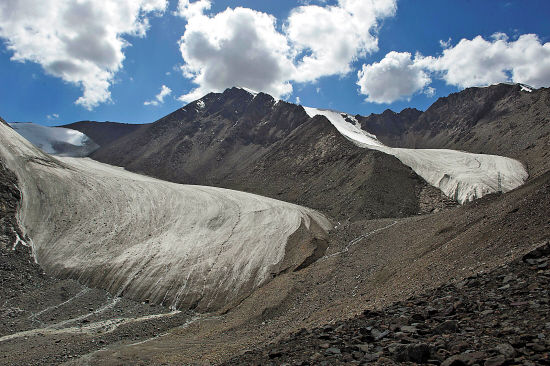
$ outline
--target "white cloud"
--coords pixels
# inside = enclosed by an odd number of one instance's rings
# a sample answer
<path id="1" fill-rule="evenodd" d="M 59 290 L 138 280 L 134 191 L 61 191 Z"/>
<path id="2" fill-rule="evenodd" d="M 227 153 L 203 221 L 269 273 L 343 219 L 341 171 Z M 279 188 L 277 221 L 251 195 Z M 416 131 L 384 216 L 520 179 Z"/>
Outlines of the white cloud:
<path id="1" fill-rule="evenodd" d="M 358 76 L 362 94 L 367 95 L 367 101 L 379 103 L 388 103 L 408 97 L 422 90 L 429 96 L 433 96 L 434 89 L 428 86 L 433 78 L 440 78 L 448 84 L 462 88 L 477 86 L 485 86 L 501 82 L 525 83 L 535 87 L 550 86 L 550 42 L 543 44 L 535 34 L 522 35 L 516 41 L 510 41 L 507 35 L 502 33 L 495 33 L 488 41 L 479 35 L 471 40 L 463 39 L 452 47 L 450 41 L 440 42 L 443 48 L 442 54 L 438 56 L 424 56 L 417 54 L 413 60 L 409 53 L 390 52 L 379 62 L 364 66 Z"/>
<path id="2" fill-rule="evenodd" d="M 417 65 L 413 61 L 410 53 L 406 52 L 401 53 L 395 52 L 389 52 L 380 62 L 367 65 L 363 65 L 362 70 L 358 72 L 358 80 L 357 84 L 360 86 L 361 94 L 367 95 L 366 101 L 377 103 L 390 103 L 397 100 L 409 98 L 414 94 L 424 89 L 431 81 L 428 75 Z M 432 89 L 428 89 L 427 93 L 433 92 Z"/>
<path id="3" fill-rule="evenodd" d="M 442 78 L 449 84 L 464 88 L 474 86 L 483 86 L 501 82 L 509 81 L 528 84 L 537 87 L 550 86 L 550 43 L 542 44 L 537 36 L 533 34 L 522 35 L 516 41 L 508 41 L 508 37 L 502 33 L 497 33 L 488 40 L 478 36 L 471 40 L 463 39 L 455 46 L 444 49 L 442 56 L 434 57 L 419 58 L 417 62 L 428 70 L 439 73 Z"/>
<path id="4" fill-rule="evenodd" d="M 275 25 L 276 19 L 270 15 L 245 8 L 228 9 L 211 17 L 201 14 L 193 14 L 188 20 L 185 32 L 180 41 L 180 48 L 185 64 L 182 68 L 185 77 L 192 79 L 199 87 L 180 97 L 181 101 L 192 101 L 211 91 L 219 91 L 232 86 L 240 86 L 269 93 L 276 97 L 287 95 L 293 91 L 287 77 L 293 73 L 293 65 L 289 57 L 290 50 L 285 37 L 276 30 Z"/>
<path id="5" fill-rule="evenodd" d="M 189 1 L 179 0 L 177 14 L 187 19 L 186 29 L 180 41 L 180 48 L 184 63 L 182 69 L 184 76 L 197 84 L 197 88 L 178 98 L 183 101 L 192 101 L 211 91 L 219 91 L 232 86 L 240 86 L 269 93 L 276 97 L 288 96 L 293 90 L 291 82 L 312 82 L 323 76 L 342 75 L 352 71 L 350 64 L 358 58 L 378 49 L 377 31 L 381 19 L 396 14 L 396 0 L 339 0 L 337 5 L 306 5 L 295 8 L 283 25 L 283 32 L 278 31 L 276 19 L 268 14 L 245 8 L 228 9 L 213 15 L 204 14 L 210 8 L 210 0 Z"/>
<path id="6" fill-rule="evenodd" d="M 162 85 L 161 90 L 155 97 L 153 100 L 143 102 L 145 106 L 149 105 L 158 106 L 159 104 L 163 104 L 164 102 L 165 97 L 171 94 L 172 90 L 168 87 L 166 85 Z"/>
<path id="7" fill-rule="evenodd" d="M 300 97 L 297 96 L 295 100 L 295 104 L 298 104 L 298 106 L 301 102 Z"/>
<path id="8" fill-rule="evenodd" d="M 284 28 L 287 36 L 295 51 L 299 56 L 297 62 L 297 69 L 293 79 L 299 82 L 309 82 L 328 75 L 343 75 L 351 71 L 350 65 L 352 61 L 378 50 L 378 43 L 377 30 L 381 19 L 394 15 L 396 10 L 396 2 L 392 0 L 339 0 L 337 6 L 322 6 L 311 5 L 298 7 L 292 11 Z"/>
<path id="9" fill-rule="evenodd" d="M 144 37 L 149 25 L 147 15 L 152 12 L 163 12 L 167 5 L 167 0 L 93 0 L 71 1 L 47 0 L 5 0 L 0 3 L 0 37 L 5 39 L 8 50 L 13 52 L 12 60 L 21 62 L 30 61 L 40 64 L 48 74 L 61 78 L 65 81 L 80 86 L 83 90 L 83 95 L 75 102 L 88 109 L 110 100 L 109 88 L 113 81 L 114 74 L 121 69 L 124 58 L 123 48 L 130 44 L 121 36 L 126 35 Z"/>
<path id="10" fill-rule="evenodd" d="M 211 0 L 199 0 L 192 3 L 188 0 L 180 0 L 178 4 L 178 8 L 175 14 L 188 19 L 198 16 L 201 16 L 205 10 L 209 10 L 211 7 Z"/>
<path id="11" fill-rule="evenodd" d="M 54 114 L 50 114 L 46 116 L 48 120 L 55 120 L 59 118 L 59 114 L 53 113 Z"/>

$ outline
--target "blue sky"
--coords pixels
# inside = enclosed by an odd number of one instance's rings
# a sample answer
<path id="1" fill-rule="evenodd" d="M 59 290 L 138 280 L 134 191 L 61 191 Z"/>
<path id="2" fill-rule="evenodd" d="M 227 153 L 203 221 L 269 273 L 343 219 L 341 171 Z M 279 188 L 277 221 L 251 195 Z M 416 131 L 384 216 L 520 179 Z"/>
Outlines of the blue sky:
<path id="1" fill-rule="evenodd" d="M 223 89 L 226 83 L 265 85 L 268 92 L 282 93 L 281 98 L 295 103 L 297 96 L 303 105 L 328 108 L 365 115 L 379 113 L 388 108 L 398 111 L 406 107 L 425 109 L 438 98 L 468 86 L 489 84 L 500 81 L 524 82 L 538 87 L 550 85 L 550 28 L 547 18 L 550 13 L 550 2 L 542 0 L 479 1 L 407 0 L 370 0 L 382 9 L 365 28 L 356 30 L 359 41 L 335 37 L 329 42 L 335 46 L 345 44 L 354 57 L 342 57 L 343 52 L 326 56 L 332 50 L 313 36 L 303 36 L 312 26 L 326 26 L 310 22 L 314 10 L 324 12 L 331 18 L 335 14 L 343 15 L 343 19 L 360 20 L 371 10 L 354 8 L 345 1 L 310 1 L 308 6 L 305 2 L 273 0 L 211 0 L 210 7 L 191 14 L 176 16 L 177 0 L 139 0 L 143 2 L 142 9 L 135 9 L 136 18 L 119 25 L 119 32 L 110 38 L 102 38 L 101 24 L 109 23 L 110 19 L 84 26 L 95 33 L 83 34 L 80 51 L 59 55 L 57 48 L 64 47 L 66 39 L 62 33 L 72 31 L 68 22 L 56 31 L 61 43 L 35 42 L 25 30 L 25 25 L 60 21 L 41 14 L 27 14 L 27 8 L 8 9 L 10 5 L 0 5 L 0 81 L 0 116 L 9 121 L 31 121 L 48 125 L 57 125 L 82 120 L 114 121 L 136 123 L 152 122 L 187 103 L 180 96 L 187 95 L 186 99 L 214 89 Z M 252 33 L 275 44 L 260 47 L 254 54 L 258 59 L 277 62 L 281 71 L 264 77 L 262 70 L 235 69 L 249 61 L 238 59 L 247 55 L 227 49 L 212 55 L 207 47 L 193 43 L 197 36 L 219 38 L 210 28 L 232 26 L 219 34 L 241 30 L 243 35 L 237 42 L 249 42 L 247 35 Z M 83 95 L 83 85 L 97 85 L 97 76 L 107 68 L 111 74 L 98 80 L 108 83 L 108 88 L 92 89 L 100 94 L 94 101 L 75 104 Z M 84 66 L 77 73 L 52 66 L 59 60 L 70 61 L 70 57 L 79 58 Z M 110 42 L 104 53 L 91 55 L 87 46 L 95 43 Z M 270 14 L 276 19 L 274 30 L 262 30 L 266 18 L 261 14 Z M 148 21 L 147 31 L 133 29 L 135 19 Z M 187 54 L 185 59 L 178 43 L 191 22 L 184 42 Z M 163 98 L 155 99 L 163 85 L 172 91 Z M 256 12 L 226 12 L 228 8 L 250 8 Z M 351 33 L 343 24 L 330 25 L 344 34 Z M 116 50 L 116 38 L 125 40 L 129 45 Z M 191 75 L 184 76 L 180 66 L 192 65 Z M 318 59 L 309 67 L 303 57 L 308 55 Z M 306 6 L 291 22 L 290 17 L 300 6 Z M 216 69 L 226 61 L 229 66 L 221 71 Z M 91 5 L 78 14 L 95 11 Z M 118 22 L 120 15 L 104 14 Z M 204 82 L 196 78 L 202 71 L 206 77 Z M 50 17 L 65 16 L 62 9 Z M 56 0 L 43 0 L 55 8 Z M 111 97 L 99 102 L 106 91 Z M 20 0 L 28 5 L 39 0 Z M 227 16 L 225 24 L 219 15 L 224 12 Z M 244 44 L 245 50 L 256 47 Z M 289 34 L 289 28 L 295 29 L 294 35 Z M 251 20 L 255 29 L 248 28 Z M 363 77 L 357 74 L 363 69 Z"/>

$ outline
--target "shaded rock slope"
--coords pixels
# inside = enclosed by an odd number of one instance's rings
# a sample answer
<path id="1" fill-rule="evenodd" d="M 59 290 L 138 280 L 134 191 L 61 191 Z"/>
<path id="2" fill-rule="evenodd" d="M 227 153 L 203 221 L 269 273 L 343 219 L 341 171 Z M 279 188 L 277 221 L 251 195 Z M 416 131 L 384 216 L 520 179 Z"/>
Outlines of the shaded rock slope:
<path id="1" fill-rule="evenodd" d="M 135 131 L 144 125 L 138 124 L 123 123 L 104 121 L 106 122 L 86 121 L 81 121 L 59 126 L 61 127 L 80 131 L 89 137 L 100 146 L 104 146 L 126 135 Z"/>
<path id="2" fill-rule="evenodd" d="M 526 164 L 530 175 L 535 177 L 550 169 L 550 88 L 535 89 L 531 92 L 523 90 L 522 85 L 498 84 L 481 88 L 469 88 L 439 99 L 424 112 L 412 109 L 405 109 L 399 113 L 388 110 L 381 114 L 373 114 L 366 117 L 356 116 L 365 130 L 376 135 L 379 140 L 392 147 L 425 148 L 444 148 L 464 150 L 470 152 L 501 155 L 515 158 Z"/>
<path id="3" fill-rule="evenodd" d="M 325 118 L 311 119 L 301 106 L 274 100 L 271 96 L 261 93 L 255 95 L 238 88 L 231 88 L 220 94 L 212 93 L 157 121 L 119 139 L 95 152 L 92 157 L 100 161 L 124 167 L 129 170 L 176 182 L 211 185 L 255 193 L 322 210 L 337 219 L 355 217 L 370 218 L 410 216 L 420 212 L 428 212 L 439 206 L 441 200 L 425 201 L 421 206 L 421 193 L 431 190 L 422 179 L 396 159 L 376 152 L 363 150 L 345 139 Z M 422 197 L 433 197 L 429 193 Z"/>
<path id="4" fill-rule="evenodd" d="M 547 239 L 540 247 L 507 265 L 502 266 L 488 273 L 477 274 L 454 284 L 445 285 L 433 290 L 390 305 L 378 311 L 365 310 L 362 315 L 346 321 L 339 321 L 323 327 L 309 330 L 304 329 L 281 341 L 243 355 L 228 361 L 223 365 L 327 365 L 417 363 L 447 366 L 469 365 L 550 364 L 550 320 L 547 316 L 550 312 L 550 243 Z"/>
<path id="5" fill-rule="evenodd" d="M 268 151 L 255 161 L 228 174 L 222 184 L 232 188 L 273 197 L 311 207 L 327 213 L 332 217 L 350 219 L 410 216 L 421 211 L 427 213 L 445 199 L 436 194 L 426 208 L 420 206 L 420 195 L 439 190 L 430 186 L 410 169 L 391 156 L 377 151 L 361 149 L 354 145 L 338 132 L 325 117 L 318 116 L 307 121 L 298 127 L 287 137 L 273 144 Z"/>

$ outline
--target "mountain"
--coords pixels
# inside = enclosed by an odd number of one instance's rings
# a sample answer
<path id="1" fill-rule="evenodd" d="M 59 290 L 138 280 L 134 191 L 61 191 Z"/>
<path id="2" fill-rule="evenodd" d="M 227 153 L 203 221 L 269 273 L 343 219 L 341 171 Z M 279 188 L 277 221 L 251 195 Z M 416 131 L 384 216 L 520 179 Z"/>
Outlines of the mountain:
<path id="1" fill-rule="evenodd" d="M 529 89 L 520 84 L 498 84 L 487 87 L 468 88 L 464 90 L 439 99 L 424 112 L 408 109 L 396 113 L 388 110 L 379 115 L 373 114 L 367 117 L 356 116 L 364 130 L 376 135 L 378 139 L 389 146 L 411 148 L 442 148 L 463 150 L 471 152 L 500 155 L 515 158 L 526 164 L 530 176 L 535 177 L 550 169 L 550 88 Z"/>
<path id="2" fill-rule="evenodd" d="M 91 156 L 99 161 L 124 167 L 129 170 L 180 183 L 201 184 L 241 190 L 285 200 L 328 212 L 338 219 L 357 217 L 369 218 L 414 215 L 422 210 L 430 211 L 442 202 L 436 193 L 435 198 L 422 201 L 421 197 L 433 197 L 433 194 L 421 194 L 430 190 L 422 179 L 396 159 L 358 147 L 346 140 L 326 118 L 311 118 L 301 106 L 277 100 L 264 93 L 254 93 L 238 88 L 232 88 L 220 93 L 211 93 L 155 122 L 145 126 L 98 150 Z"/>
<path id="3" fill-rule="evenodd" d="M 144 125 L 138 124 L 112 122 L 80 121 L 60 126 L 61 127 L 79 131 L 83 133 L 89 137 L 100 146 L 104 146 L 126 135 L 135 131 Z"/>
<path id="4" fill-rule="evenodd" d="M 43 126 L 38 124 L 30 123 L 20 123 L 11 123 L 10 126 L 34 145 L 46 153 L 63 156 L 83 157 L 88 155 L 100 147 L 95 142 L 82 132 L 66 128 L 52 127 Z"/>
<path id="5" fill-rule="evenodd" d="M 430 184 L 439 189 L 449 198 L 462 203 L 495 192 L 506 192 L 523 184 L 527 176 L 524 166 L 518 161 L 504 157 L 445 149 L 439 150 L 396 148 L 383 142 L 391 140 L 387 136 L 402 136 L 423 113 L 411 108 L 397 114 L 387 110 L 380 118 L 355 116 L 339 112 L 304 107 L 276 100 L 264 93 L 254 93 L 238 88 L 231 88 L 220 94 L 212 93 L 163 118 L 100 149 L 92 155 L 94 159 L 157 177 L 183 183 L 204 184 L 244 190 L 286 200 L 324 210 L 328 209 L 339 218 L 361 216 L 366 218 L 406 216 L 420 212 L 421 189 L 412 189 L 408 186 L 398 186 L 405 178 L 382 179 L 378 182 L 395 182 L 391 185 L 367 188 L 375 175 L 372 169 L 365 169 L 359 162 L 342 167 L 335 147 L 323 149 L 317 138 L 329 134 L 339 134 L 349 141 L 339 139 L 337 144 L 354 145 L 347 148 L 362 154 L 357 147 L 375 150 L 394 156 Z M 342 191 L 331 181 L 320 184 L 322 176 L 338 177 L 337 182 L 355 182 Z M 313 155 L 336 163 L 325 165 L 312 174 L 316 164 Z M 317 115 L 325 117 L 317 120 L 316 124 L 329 122 L 333 125 L 301 127 Z M 397 172 L 399 163 L 392 159 L 384 162 L 390 171 Z M 384 160 L 379 153 L 376 158 L 364 165 L 372 168 L 374 161 Z M 306 131 L 319 128 L 319 137 Z M 395 205 L 396 197 L 403 197 L 402 205 Z M 308 150 L 296 148 L 298 139 L 301 146 L 309 146 Z M 284 157 L 291 150 L 297 154 Z M 366 132 L 363 127 L 370 128 L 373 133 Z M 432 200 L 432 210 L 438 200 Z M 381 133 L 380 141 L 375 133 Z"/>

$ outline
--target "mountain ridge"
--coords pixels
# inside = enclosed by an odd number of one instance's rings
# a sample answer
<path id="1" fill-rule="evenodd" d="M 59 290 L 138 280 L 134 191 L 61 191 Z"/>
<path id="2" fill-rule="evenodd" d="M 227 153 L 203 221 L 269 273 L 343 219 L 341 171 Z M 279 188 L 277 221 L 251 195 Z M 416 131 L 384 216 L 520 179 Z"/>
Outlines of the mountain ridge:
<path id="1" fill-rule="evenodd" d="M 524 90 L 520 84 L 505 84 L 501 83 L 487 87 L 474 87 L 439 98 L 424 112 L 412 112 L 407 109 L 397 113 L 372 114 L 366 117 L 356 116 L 364 130 L 376 134 L 381 141 L 390 146 L 412 148 L 440 148 L 457 149 L 479 153 L 501 155 L 517 159 L 527 165 L 529 174 L 533 178 L 550 169 L 550 88 L 534 89 L 530 92 Z"/>

